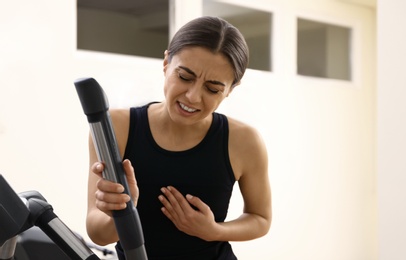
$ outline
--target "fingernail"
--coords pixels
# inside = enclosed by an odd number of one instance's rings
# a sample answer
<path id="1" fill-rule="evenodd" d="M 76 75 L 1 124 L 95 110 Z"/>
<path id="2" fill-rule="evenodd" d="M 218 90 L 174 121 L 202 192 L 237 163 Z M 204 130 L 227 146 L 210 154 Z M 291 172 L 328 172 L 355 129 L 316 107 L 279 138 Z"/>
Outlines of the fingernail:
<path id="1" fill-rule="evenodd" d="M 189 200 L 193 198 L 193 196 L 189 194 L 188 194 L 187 193 L 186 198 Z"/>
<path id="2" fill-rule="evenodd" d="M 121 193 L 124 192 L 124 187 L 123 186 L 119 186 L 118 188 L 117 186 L 117 192 Z"/>

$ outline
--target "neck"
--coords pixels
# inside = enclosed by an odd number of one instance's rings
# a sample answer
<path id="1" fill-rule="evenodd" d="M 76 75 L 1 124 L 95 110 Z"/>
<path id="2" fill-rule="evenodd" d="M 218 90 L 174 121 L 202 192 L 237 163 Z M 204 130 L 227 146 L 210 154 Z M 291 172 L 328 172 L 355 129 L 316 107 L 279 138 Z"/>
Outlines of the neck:
<path id="1" fill-rule="evenodd" d="M 211 125 L 212 120 L 212 116 L 209 117 L 194 124 L 189 125 L 176 123 L 171 118 L 168 113 L 164 103 L 159 103 L 161 104 L 154 105 L 148 109 L 148 115 L 151 132 L 156 142 L 162 147 L 169 150 L 185 150 L 193 147 L 202 141 L 206 135 Z"/>

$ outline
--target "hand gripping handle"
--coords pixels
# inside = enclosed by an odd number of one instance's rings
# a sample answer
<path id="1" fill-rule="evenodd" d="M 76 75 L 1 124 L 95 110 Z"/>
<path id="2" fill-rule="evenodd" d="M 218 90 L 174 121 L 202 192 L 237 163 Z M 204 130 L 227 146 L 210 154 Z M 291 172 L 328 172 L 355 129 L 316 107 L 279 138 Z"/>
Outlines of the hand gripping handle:
<path id="1" fill-rule="evenodd" d="M 87 117 L 96 151 L 99 161 L 104 162 L 104 168 L 103 177 L 110 181 L 122 184 L 124 187 L 124 193 L 130 195 L 129 189 L 117 143 L 109 112 L 109 106 L 106 94 L 96 80 L 92 78 L 82 78 L 75 81 L 74 84 L 84 112 Z M 142 228 L 137 209 L 135 207 L 131 199 L 125 209 L 113 211 L 113 216 L 118 235 L 127 260 L 144 260 L 148 259 L 146 253 L 144 245 L 144 240 Z"/>

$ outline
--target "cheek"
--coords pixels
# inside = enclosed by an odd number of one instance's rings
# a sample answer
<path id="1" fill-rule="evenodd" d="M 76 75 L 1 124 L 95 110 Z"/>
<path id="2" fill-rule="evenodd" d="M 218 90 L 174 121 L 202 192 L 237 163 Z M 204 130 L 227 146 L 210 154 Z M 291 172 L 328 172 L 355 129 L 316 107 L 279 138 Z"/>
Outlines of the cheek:
<path id="1" fill-rule="evenodd" d="M 170 95 L 174 95 L 174 93 L 176 90 L 176 82 L 170 77 L 166 77 L 164 83 L 164 92 L 165 96 Z"/>
<path id="2" fill-rule="evenodd" d="M 214 98 L 212 96 L 208 96 L 205 100 L 205 102 L 206 106 L 211 107 L 213 111 L 217 110 L 217 109 L 220 105 L 224 99 L 225 98 L 218 98 L 220 97 Z"/>
<path id="3" fill-rule="evenodd" d="M 164 94 L 166 98 L 169 98 L 169 96 L 173 96 L 173 88 L 170 82 L 171 81 L 166 80 L 168 81 L 165 81 L 164 86 Z"/>

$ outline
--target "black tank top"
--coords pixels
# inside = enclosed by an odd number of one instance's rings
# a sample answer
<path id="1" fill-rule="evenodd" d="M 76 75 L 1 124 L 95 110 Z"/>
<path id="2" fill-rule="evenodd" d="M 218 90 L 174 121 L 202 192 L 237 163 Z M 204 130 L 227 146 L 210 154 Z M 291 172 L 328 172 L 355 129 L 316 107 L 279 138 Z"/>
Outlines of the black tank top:
<path id="1" fill-rule="evenodd" d="M 157 198 L 161 193 L 159 188 L 171 185 L 178 189 L 183 195 L 190 194 L 198 197 L 211 208 L 214 214 L 216 222 L 223 222 L 226 217 L 229 203 L 235 181 L 228 153 L 228 124 L 227 117 L 221 114 L 213 113 L 213 121 L 205 137 L 199 144 L 192 148 L 184 151 L 169 151 L 162 148 L 155 142 L 151 133 L 148 120 L 147 111 L 149 105 L 130 109 L 130 124 L 129 135 L 124 157 L 130 159 L 133 165 L 140 193 L 137 208 L 141 221 L 144 233 L 145 245 L 149 260 L 233 260 L 237 259 L 233 253 L 231 246 L 228 242 L 208 242 L 196 237 L 188 235 L 178 230 L 175 226 L 159 209 L 163 206 Z M 119 242 L 116 247 L 121 259 L 125 259 Z"/>

